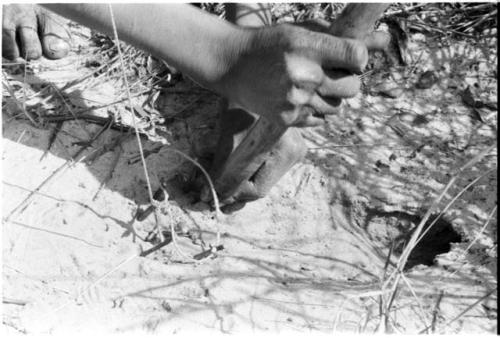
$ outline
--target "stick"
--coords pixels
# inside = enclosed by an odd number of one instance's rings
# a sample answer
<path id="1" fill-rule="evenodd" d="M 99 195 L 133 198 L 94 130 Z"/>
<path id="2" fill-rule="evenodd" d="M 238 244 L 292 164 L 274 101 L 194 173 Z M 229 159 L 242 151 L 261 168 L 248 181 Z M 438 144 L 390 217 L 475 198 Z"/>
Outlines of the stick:
<path id="1" fill-rule="evenodd" d="M 275 125 L 261 116 L 250 129 L 246 136 L 229 157 L 214 181 L 216 189 L 222 200 L 232 195 L 242 182 L 249 179 L 259 168 L 265 161 L 269 155 L 270 151 L 288 129 L 286 127 Z M 330 28 L 330 32 L 335 35 L 350 38 L 361 38 L 372 29 L 375 22 L 388 6 L 388 4 L 364 3 L 348 4 L 339 17 Z"/>

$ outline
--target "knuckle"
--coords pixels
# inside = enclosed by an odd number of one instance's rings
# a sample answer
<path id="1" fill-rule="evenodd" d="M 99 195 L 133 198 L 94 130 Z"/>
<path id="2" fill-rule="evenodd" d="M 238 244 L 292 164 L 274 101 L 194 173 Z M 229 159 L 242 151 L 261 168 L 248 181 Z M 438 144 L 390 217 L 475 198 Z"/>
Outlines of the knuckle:
<path id="1" fill-rule="evenodd" d="M 265 189 L 261 187 L 257 187 L 257 188 L 253 194 L 248 197 L 250 202 L 251 201 L 252 201 L 260 199 L 265 197 L 267 193 L 266 189 Z"/>
<path id="2" fill-rule="evenodd" d="M 366 46 L 361 42 L 357 40 L 352 40 L 350 39 L 345 41 L 345 51 L 346 59 L 353 65 L 355 65 L 361 69 L 365 67 L 368 61 L 368 52 Z"/>
<path id="3" fill-rule="evenodd" d="M 300 41 L 300 34 L 296 33 L 298 28 L 292 25 L 288 24 L 282 24 L 275 27 L 275 31 L 278 38 L 278 44 L 282 46 L 287 50 L 291 50 L 295 49 Z"/>
<path id="4" fill-rule="evenodd" d="M 348 98 L 356 96 L 359 92 L 361 88 L 361 81 L 357 76 L 353 76 L 349 78 L 348 83 L 343 87 L 345 88 L 344 97 Z"/>
<path id="5" fill-rule="evenodd" d="M 42 54 L 41 50 L 36 48 L 32 48 L 27 50 L 26 51 L 26 59 L 29 60 L 35 60 L 40 58 Z"/>
<path id="6" fill-rule="evenodd" d="M 19 55 L 12 50 L 3 50 L 2 52 L 2 56 L 7 59 L 11 61 L 15 60 L 18 56 Z"/>
<path id="7" fill-rule="evenodd" d="M 305 148 L 306 149 L 304 141 L 300 133 L 295 129 L 289 129 L 281 139 L 279 145 L 279 149 L 294 159 L 297 158 L 301 158 L 301 156 Z"/>

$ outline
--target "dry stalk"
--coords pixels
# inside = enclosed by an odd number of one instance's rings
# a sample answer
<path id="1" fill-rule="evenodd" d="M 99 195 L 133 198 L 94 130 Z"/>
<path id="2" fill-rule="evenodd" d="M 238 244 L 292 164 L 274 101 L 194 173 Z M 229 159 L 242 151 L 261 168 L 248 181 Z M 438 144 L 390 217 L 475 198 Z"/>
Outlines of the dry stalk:
<path id="1" fill-rule="evenodd" d="M 441 328 L 439 333 L 442 334 L 443 330 L 454 322 L 459 319 L 475 307 L 484 300 L 486 299 L 495 292 L 497 291 L 497 287 L 488 292 L 482 297 L 477 300 L 472 304 L 465 309 L 459 314 L 452 319 L 445 323 L 442 328 Z M 427 327 L 425 328 L 419 332 L 420 334 L 425 332 L 431 327 Z"/>
<path id="2" fill-rule="evenodd" d="M 89 138 L 90 140 L 91 136 L 90 133 L 87 131 L 76 116 L 74 112 L 67 102 L 66 100 L 59 90 L 52 84 L 50 85 L 63 102 L 67 109 L 74 118 L 75 118 L 76 122 L 79 126 L 85 133 Z"/>
<path id="3" fill-rule="evenodd" d="M 497 206 L 495 206 L 490 213 L 487 218 L 484 224 L 479 232 L 475 237 L 469 244 L 461 255 L 457 257 L 455 261 L 459 260 L 457 259 L 465 258 L 468 252 L 479 238 L 488 225 L 496 211 L 497 211 Z M 463 268 L 467 263 L 468 262 L 462 262 L 461 266 L 455 270 L 449 275 L 445 277 L 449 278 L 453 276 Z M 440 282 L 444 277 L 444 276 L 440 278 Z"/>
<path id="4" fill-rule="evenodd" d="M 112 177 L 118 163 L 123 150 L 121 144 L 118 144 L 118 149 L 115 153 L 111 166 L 106 176 L 102 181 L 92 200 L 92 202 L 96 200 L 98 195 L 104 186 Z"/>
<path id="5" fill-rule="evenodd" d="M 74 299 L 78 299 L 80 297 L 89 290 L 94 287 L 106 278 L 111 274 L 129 262 L 140 256 L 140 254 L 134 254 L 124 260 L 120 263 L 97 279 L 85 288 L 79 291 L 74 295 Z M 39 319 L 42 320 L 59 311 L 73 303 L 73 299 L 50 311 L 40 317 Z"/>
<path id="6" fill-rule="evenodd" d="M 46 157 L 53 145 L 61 128 L 62 128 L 64 121 L 58 121 L 54 127 L 51 131 L 51 134 L 50 134 L 48 143 L 47 148 L 42 155 L 39 161 L 41 161 Z"/>
<path id="7" fill-rule="evenodd" d="M 220 225 L 221 217 L 220 204 L 212 181 L 208 173 L 201 164 L 191 157 L 183 152 L 176 149 L 167 148 L 166 150 L 180 155 L 192 163 L 200 169 L 205 177 L 209 185 L 210 190 L 212 194 L 213 201 L 214 201 L 216 221 L 217 230 L 216 237 L 216 244 L 211 248 L 215 248 L 220 245 L 220 237 L 221 239 L 220 230 Z M 170 227 L 172 239 L 177 252 L 182 256 L 191 262 L 198 263 L 210 257 L 208 256 L 199 260 L 194 259 L 189 256 L 182 251 L 179 247 L 176 240 L 177 235 L 174 230 L 173 221 Z"/>
<path id="8" fill-rule="evenodd" d="M 2 303 L 5 304 L 11 304 L 15 305 L 24 306 L 30 302 L 28 300 L 11 298 L 9 297 L 2 297 Z"/>
<path id="9" fill-rule="evenodd" d="M 110 14 L 114 37 L 116 41 L 117 50 L 121 66 L 122 75 L 125 86 L 127 96 L 129 103 L 130 110 L 133 112 L 133 104 L 129 86 L 126 74 L 124 58 L 120 46 L 120 42 L 117 30 L 111 3 L 107 5 Z M 148 191 L 150 203 L 154 205 L 153 194 L 149 177 L 146 161 L 144 155 L 142 144 L 137 126 L 136 119 L 134 114 L 132 114 L 132 121 L 141 158 L 141 162 L 143 167 Z M 157 228 L 160 240 L 163 243 L 164 239 L 158 224 L 157 223 Z"/>
<path id="10" fill-rule="evenodd" d="M 421 302 L 416 293 L 414 289 L 411 285 L 409 281 L 405 276 L 404 273 L 401 273 L 401 277 L 402 279 L 405 283 L 410 291 L 412 295 L 416 301 L 418 306 L 421 313 L 420 314 L 421 319 L 426 327 L 429 326 L 427 323 L 424 310 Z"/>
<path id="11" fill-rule="evenodd" d="M 89 147 L 93 140 L 97 139 L 101 134 L 105 128 L 103 128 L 94 135 L 91 140 L 84 145 L 69 159 L 54 171 L 32 191 L 28 195 L 24 200 L 20 203 L 5 217 L 3 219 L 4 222 L 8 222 L 13 215 L 20 211 L 25 209 L 29 204 L 34 196 L 46 185 L 59 174 L 68 167 Z"/>
<path id="12" fill-rule="evenodd" d="M 493 171 L 497 169 L 495 168 L 488 170 L 482 174 L 472 181 L 459 192 L 458 192 L 435 218 L 430 224 L 422 233 L 417 239 L 415 245 L 417 245 L 427 233 L 431 228 L 442 216 L 442 215 L 446 213 L 455 201 L 467 191 L 467 190 L 481 179 Z"/>
<path id="13" fill-rule="evenodd" d="M 25 105 L 25 103 L 23 104 L 18 100 L 14 92 L 14 91 L 6 79 L 2 83 L 3 85 L 9 93 L 11 97 L 16 105 L 27 117 L 35 126 L 39 126 L 39 125 L 27 111 Z M 5 79 L 5 75 L 4 73 L 4 77 Z"/>
<path id="14" fill-rule="evenodd" d="M 483 226 L 480 230 L 479 232 L 473 240 L 467 247 L 464 251 L 463 255 L 464 257 L 467 253 L 479 238 L 479 237 L 484 231 L 489 224 L 493 216 L 496 212 L 497 210 L 497 206 L 494 206 L 494 207 L 488 216 Z"/>
<path id="15" fill-rule="evenodd" d="M 126 75 L 124 58 L 119 43 L 119 39 L 111 3 L 108 6 L 111 18 L 112 27 L 121 66 L 122 75 L 125 86 L 130 109 L 133 112 L 133 106 L 130 89 Z M 146 162 L 142 145 L 137 127 L 135 115 L 133 113 L 132 115 L 133 126 L 137 140 L 138 145 L 147 185 L 149 197 L 151 205 L 156 206 L 155 200 L 154 200 Z M 213 184 L 208 174 L 202 166 L 189 156 L 177 150 L 169 149 L 184 157 L 200 168 L 200 169 L 208 180 L 214 199 L 216 211 L 217 225 L 219 227 L 220 215 L 220 208 Z M 173 242 L 176 249 L 181 255 L 194 261 L 199 262 L 198 260 L 195 260 L 183 253 L 178 246 L 176 240 L 176 236 L 173 224 L 171 224 L 171 233 Z M 163 234 L 162 234 L 158 220 L 157 208 L 155 207 L 155 213 L 157 232 L 161 243 L 164 241 Z M 218 246 L 220 242 L 220 231 L 218 228 L 217 233 L 216 246 Z"/>
<path id="16" fill-rule="evenodd" d="M 415 247 L 418 239 L 419 239 L 425 224 L 426 224 L 433 211 L 444 197 L 448 191 L 458 178 L 464 170 L 469 168 L 478 162 L 490 152 L 497 145 L 492 145 L 477 155 L 457 170 L 440 194 L 436 197 L 414 232 L 408 244 L 402 254 L 398 263 L 397 270 L 393 272 L 384 285 L 387 286 L 391 279 L 397 274 L 402 271 L 407 262 L 408 258 Z"/>
<path id="17" fill-rule="evenodd" d="M 473 166 L 487 155 L 496 145 L 495 143 L 475 156 L 464 165 L 457 170 L 443 190 L 434 200 L 415 230 L 400 258 L 397 267 L 384 283 L 382 289 L 382 290 L 386 290 L 386 289 L 394 278 L 391 289 L 391 301 L 388 308 L 389 309 L 395 296 L 403 270 L 411 253 L 415 247 L 425 225 L 436 207 L 437 207 L 448 191 L 462 173 L 467 169 Z"/>
<path id="18" fill-rule="evenodd" d="M 434 333 L 435 331 L 437 320 L 438 315 L 440 310 L 440 304 L 444 295 L 444 291 L 442 290 L 441 290 L 435 305 L 433 312 L 433 318 L 431 324 L 431 332 Z M 428 329 L 424 331 L 428 333 Z"/>

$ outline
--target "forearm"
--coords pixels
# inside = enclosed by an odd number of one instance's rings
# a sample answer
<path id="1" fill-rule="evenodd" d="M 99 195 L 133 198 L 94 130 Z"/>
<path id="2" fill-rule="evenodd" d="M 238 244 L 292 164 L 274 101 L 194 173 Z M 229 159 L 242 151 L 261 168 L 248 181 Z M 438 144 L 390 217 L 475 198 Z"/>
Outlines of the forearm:
<path id="1" fill-rule="evenodd" d="M 120 39 L 149 52 L 156 56 L 165 60 L 202 85 L 219 92 L 223 92 L 223 85 L 219 82 L 224 76 L 232 60 L 248 39 L 248 33 L 244 30 L 207 13 L 185 4 L 113 4 L 112 8 L 118 33 Z M 43 6 L 61 15 L 87 26 L 112 36 L 112 26 L 109 8 L 107 4 L 70 4 L 44 4 Z"/>

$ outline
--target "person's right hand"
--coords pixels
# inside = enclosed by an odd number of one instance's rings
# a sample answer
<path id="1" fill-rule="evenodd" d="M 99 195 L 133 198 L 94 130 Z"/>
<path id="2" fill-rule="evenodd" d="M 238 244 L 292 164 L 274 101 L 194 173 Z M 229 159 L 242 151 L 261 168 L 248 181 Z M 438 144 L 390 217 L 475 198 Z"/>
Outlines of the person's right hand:
<path id="1" fill-rule="evenodd" d="M 340 38 L 329 34 L 288 24 L 252 29 L 245 29 L 244 42 L 234 53 L 227 73 L 222 79 L 222 94 L 245 110 L 264 116 L 275 123 L 286 126 L 310 126 L 322 124 L 322 116 L 337 113 L 342 99 L 355 96 L 360 88 L 360 79 L 354 74 L 362 72 L 368 61 L 368 50 L 364 41 Z"/>

